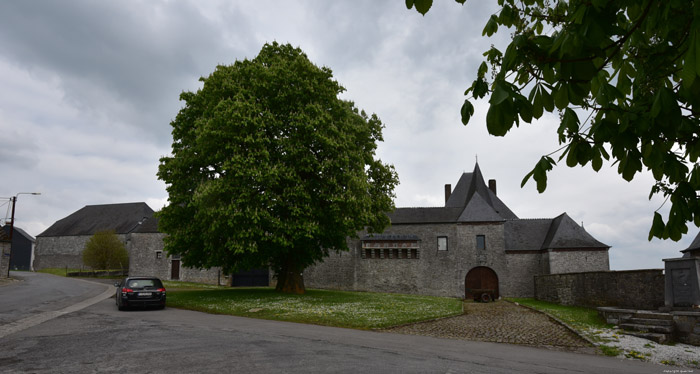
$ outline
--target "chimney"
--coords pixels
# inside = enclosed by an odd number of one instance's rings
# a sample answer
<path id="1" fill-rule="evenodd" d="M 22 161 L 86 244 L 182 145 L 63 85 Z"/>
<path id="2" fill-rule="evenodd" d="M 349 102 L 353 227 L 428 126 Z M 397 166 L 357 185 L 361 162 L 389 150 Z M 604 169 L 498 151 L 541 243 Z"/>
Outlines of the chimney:
<path id="1" fill-rule="evenodd" d="M 444 189 L 445 198 L 445 202 L 446 204 L 451 195 L 451 184 L 445 184 Z"/>
<path id="2" fill-rule="evenodd" d="M 490 179 L 488 182 L 489 188 L 494 194 L 495 195 L 497 195 L 496 179 Z"/>

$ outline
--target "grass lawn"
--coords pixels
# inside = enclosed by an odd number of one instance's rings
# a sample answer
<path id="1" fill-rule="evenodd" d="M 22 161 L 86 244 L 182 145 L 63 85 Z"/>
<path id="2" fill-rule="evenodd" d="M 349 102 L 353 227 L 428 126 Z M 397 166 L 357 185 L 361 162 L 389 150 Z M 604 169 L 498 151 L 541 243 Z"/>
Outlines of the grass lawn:
<path id="1" fill-rule="evenodd" d="M 276 293 L 272 288 L 228 288 L 224 289 L 168 291 L 168 306 L 217 314 L 222 314 L 341 327 L 364 329 L 382 328 L 420 321 L 462 314 L 462 301 L 458 299 L 426 296 L 321 290 L 309 290 L 303 295 L 292 295 Z"/>
<path id="2" fill-rule="evenodd" d="M 590 329 L 612 328 L 612 325 L 607 324 L 603 318 L 599 316 L 597 310 L 593 308 L 589 308 L 572 306 L 566 306 L 548 302 L 536 300 L 532 298 L 509 298 L 508 300 L 516 302 L 522 305 L 546 312 L 564 322 L 570 326 L 580 331 Z"/>
<path id="3" fill-rule="evenodd" d="M 67 268 L 69 269 L 63 268 L 44 268 L 46 269 L 37 270 L 37 272 L 42 273 L 46 273 L 65 277 L 67 276 L 67 272 L 76 272 L 81 270 L 79 269 L 75 269 Z"/>

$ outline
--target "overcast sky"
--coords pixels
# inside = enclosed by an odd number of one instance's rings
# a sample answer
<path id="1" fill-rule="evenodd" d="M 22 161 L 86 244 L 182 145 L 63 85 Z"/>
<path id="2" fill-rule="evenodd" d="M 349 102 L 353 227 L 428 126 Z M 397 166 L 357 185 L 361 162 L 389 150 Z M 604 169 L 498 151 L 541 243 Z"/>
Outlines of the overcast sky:
<path id="1" fill-rule="evenodd" d="M 619 177 L 614 166 L 607 163 L 599 173 L 581 168 L 568 169 L 563 162 L 550 174 L 547 192 L 538 195 L 533 182 L 520 189 L 520 182 L 541 156 L 559 148 L 556 134 L 557 116 L 545 116 L 533 124 L 523 124 L 503 138 L 489 136 L 485 127 L 486 102 L 477 102 L 475 116 L 467 127 L 461 125 L 459 113 L 465 89 L 472 83 L 483 54 L 491 45 L 504 46 L 509 34 L 503 30 L 493 38 L 481 37 L 481 30 L 494 9 L 474 0 L 462 6 L 450 1 L 438 2 L 425 17 L 405 8 L 403 1 L 162 1 L 134 1 L 104 2 L 69 0 L 65 1 L 0 1 L 0 197 L 9 197 L 21 192 L 41 192 L 42 196 L 18 195 L 15 224 L 35 236 L 58 220 L 87 205 L 144 201 L 157 211 L 168 201 L 164 183 L 156 178 L 159 157 L 170 153 L 170 122 L 181 108 L 180 93 L 200 88 L 199 78 L 211 74 L 217 65 L 255 57 L 264 43 L 275 41 L 300 47 L 316 65 L 331 67 L 335 78 L 348 90 L 342 95 L 367 112 L 376 113 L 386 126 L 378 154 L 383 161 L 394 165 L 400 177 L 396 201 L 398 207 L 444 205 L 444 183 L 455 185 L 462 172 L 471 172 L 477 159 L 486 179 L 497 179 L 499 197 L 521 218 L 553 218 L 565 212 L 599 240 L 611 246 L 611 269 L 663 268 L 662 258 L 679 257 L 698 231 L 694 226 L 681 242 L 646 240 L 654 211 L 663 205 L 662 198 L 647 199 L 653 180 L 648 172 L 627 183 Z M 10 216 L 8 199 L 0 199 L 0 216 Z"/>

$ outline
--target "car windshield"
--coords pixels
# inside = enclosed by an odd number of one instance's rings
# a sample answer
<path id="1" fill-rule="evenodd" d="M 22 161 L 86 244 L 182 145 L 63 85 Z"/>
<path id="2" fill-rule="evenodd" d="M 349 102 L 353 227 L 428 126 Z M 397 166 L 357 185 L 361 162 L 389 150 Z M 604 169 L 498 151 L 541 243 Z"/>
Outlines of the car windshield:
<path id="1" fill-rule="evenodd" d="M 157 279 L 132 279 L 127 282 L 127 288 L 137 289 L 158 288 L 162 288 L 162 283 Z"/>

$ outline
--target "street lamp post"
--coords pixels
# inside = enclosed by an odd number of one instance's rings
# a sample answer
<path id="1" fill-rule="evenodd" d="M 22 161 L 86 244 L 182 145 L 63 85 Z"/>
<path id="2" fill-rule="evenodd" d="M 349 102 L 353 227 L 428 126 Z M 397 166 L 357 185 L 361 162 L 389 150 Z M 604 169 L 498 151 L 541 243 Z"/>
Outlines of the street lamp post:
<path id="1" fill-rule="evenodd" d="M 35 192 L 28 193 L 26 192 L 21 192 L 10 198 L 12 202 L 12 208 L 10 224 L 10 232 L 9 236 L 10 242 L 10 255 L 8 261 L 8 268 L 6 276 L 9 278 L 10 265 L 12 258 L 12 247 L 13 241 L 14 225 L 15 207 L 17 198 L 20 194 L 37 195 L 41 195 L 41 193 Z"/>

